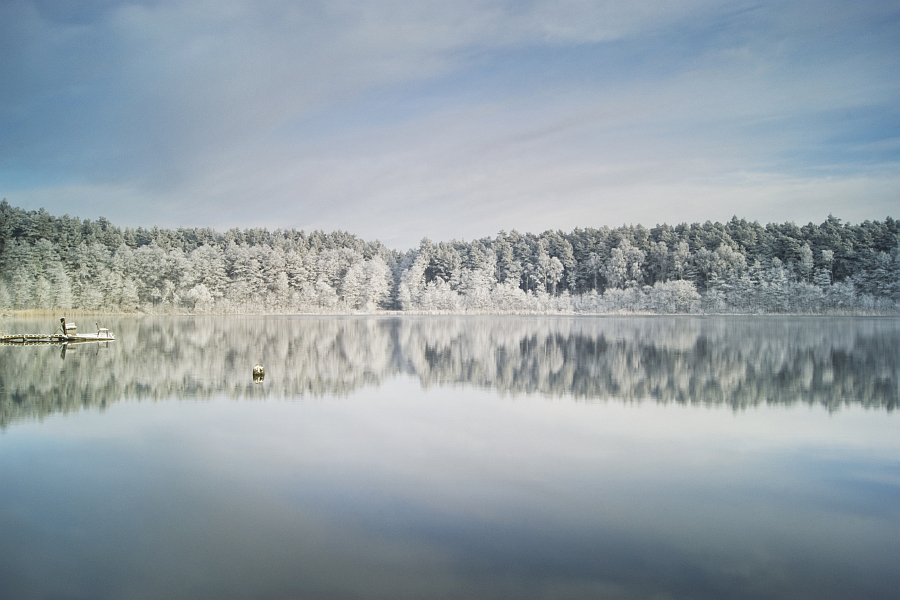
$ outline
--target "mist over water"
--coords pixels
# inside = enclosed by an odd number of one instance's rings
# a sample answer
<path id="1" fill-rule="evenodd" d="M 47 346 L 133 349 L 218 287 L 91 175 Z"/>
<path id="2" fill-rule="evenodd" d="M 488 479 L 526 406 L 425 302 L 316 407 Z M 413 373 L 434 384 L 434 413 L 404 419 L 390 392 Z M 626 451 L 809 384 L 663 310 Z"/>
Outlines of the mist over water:
<path id="1" fill-rule="evenodd" d="M 900 548 L 900 438 L 897 433 L 899 320 L 884 318 L 359 317 L 119 317 L 102 320 L 118 337 L 112 344 L 0 346 L 0 597 L 21 598 L 551 598 L 555 599 L 892 598 L 900 583 L 894 560 Z M 50 320 L 4 320 L 4 329 L 38 333 L 55 326 Z M 263 383 L 254 384 L 251 367 L 258 362 L 267 368 Z"/>

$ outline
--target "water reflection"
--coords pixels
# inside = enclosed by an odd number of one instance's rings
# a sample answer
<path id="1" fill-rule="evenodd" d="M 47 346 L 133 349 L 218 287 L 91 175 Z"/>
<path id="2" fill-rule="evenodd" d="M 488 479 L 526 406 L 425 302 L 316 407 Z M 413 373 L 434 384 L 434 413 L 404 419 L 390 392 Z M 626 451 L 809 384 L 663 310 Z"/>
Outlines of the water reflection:
<path id="1" fill-rule="evenodd" d="M 0 598 L 252 598 L 543 599 L 894 598 L 900 582 L 895 563 L 900 547 L 900 454 L 896 418 L 898 321 L 882 319 L 540 318 L 145 318 L 110 321 L 118 340 L 107 345 L 56 346 L 0 348 L 3 423 L 21 419 L 0 436 Z M 847 407 L 837 415 L 815 410 L 684 410 L 677 402 L 740 407 L 769 402 Z M 235 402 L 230 399 L 313 398 L 345 394 L 341 401 Z M 48 415 L 85 406 L 110 408 L 67 418 Z M 265 379 L 254 384 L 251 369 L 264 364 Z M 34 321 L 24 331 L 41 331 Z"/>
<path id="2" fill-rule="evenodd" d="M 848 403 L 893 411 L 900 396 L 900 320 L 851 318 L 764 318 L 406 317 L 329 317 L 122 317 L 104 321 L 117 334 L 117 342 L 103 345 L 0 347 L 0 427 L 22 417 L 35 417 L 130 399 L 209 398 L 220 395 L 236 398 L 274 398 L 347 394 L 403 374 L 417 377 L 423 387 L 464 384 L 496 390 L 504 394 L 537 394 L 591 401 L 610 399 L 695 404 L 722 404 L 737 408 L 767 404 L 812 404 L 835 409 Z M 21 320 L 3 325 L 8 329 L 40 330 L 43 320 Z M 265 382 L 254 386 L 251 369 L 256 362 L 266 366 Z"/>

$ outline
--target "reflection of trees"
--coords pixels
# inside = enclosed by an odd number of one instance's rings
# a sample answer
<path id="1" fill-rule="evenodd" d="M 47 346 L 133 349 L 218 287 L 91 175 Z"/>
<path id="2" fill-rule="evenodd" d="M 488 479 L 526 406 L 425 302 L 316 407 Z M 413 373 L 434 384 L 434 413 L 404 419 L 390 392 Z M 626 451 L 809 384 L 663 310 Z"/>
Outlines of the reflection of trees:
<path id="1" fill-rule="evenodd" d="M 402 354 L 425 385 L 462 381 L 510 392 L 533 392 L 587 399 L 654 400 L 692 404 L 727 404 L 736 408 L 768 403 L 789 404 L 800 402 L 835 408 L 848 402 L 891 409 L 897 404 L 900 375 L 897 357 L 899 323 L 890 320 L 830 319 L 641 318 L 477 319 L 430 319 L 422 326 L 404 320 L 399 328 Z"/>
<path id="2" fill-rule="evenodd" d="M 723 404 L 736 408 L 766 404 L 813 404 L 833 409 L 848 403 L 893 410 L 900 395 L 900 321 L 892 319 L 756 318 L 681 318 L 486 317 L 400 317 L 396 318 L 266 317 L 219 318 L 157 317 L 118 318 L 109 323 L 119 339 L 108 346 L 86 344 L 68 348 L 63 361 L 59 346 L 0 347 L 0 426 L 12 420 L 105 405 L 123 399 L 207 398 L 223 394 L 232 398 L 270 398 L 341 395 L 400 374 L 416 376 L 425 387 L 464 383 L 512 394 L 531 393 L 588 400 L 622 399 L 693 404 Z M 259 361 L 267 367 L 265 384 L 253 385 L 250 367 Z M 5 328 L 38 332 L 44 322 L 20 322 Z"/>

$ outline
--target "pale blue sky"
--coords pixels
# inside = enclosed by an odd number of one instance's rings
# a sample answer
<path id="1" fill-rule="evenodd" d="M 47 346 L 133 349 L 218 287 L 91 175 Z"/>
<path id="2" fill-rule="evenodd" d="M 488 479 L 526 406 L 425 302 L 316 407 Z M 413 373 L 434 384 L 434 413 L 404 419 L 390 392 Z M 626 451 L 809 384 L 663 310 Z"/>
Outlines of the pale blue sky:
<path id="1" fill-rule="evenodd" d="M 471 239 L 513 229 L 524 231 L 728 219 L 733 215 L 759 221 L 821 222 L 830 213 L 850 222 L 896 216 L 900 186 L 900 5 L 895 2 L 804 1 L 718 1 L 458 0 L 454 2 L 230 0 L 0 0 L 0 196 L 17 206 L 88 218 L 103 216 L 122 226 L 186 226 L 342 229 L 405 250 L 426 236 L 436 240 Z"/>

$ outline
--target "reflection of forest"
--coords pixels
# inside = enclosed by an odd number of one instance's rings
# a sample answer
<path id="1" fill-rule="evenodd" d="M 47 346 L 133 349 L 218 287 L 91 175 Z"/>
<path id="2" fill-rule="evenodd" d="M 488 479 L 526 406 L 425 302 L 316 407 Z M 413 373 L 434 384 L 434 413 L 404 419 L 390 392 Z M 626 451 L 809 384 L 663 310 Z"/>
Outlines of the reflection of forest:
<path id="1" fill-rule="evenodd" d="M 424 387 L 466 383 L 510 394 L 531 393 L 584 400 L 649 400 L 693 404 L 723 404 L 736 408 L 766 404 L 811 404 L 835 408 L 848 403 L 893 410 L 900 395 L 900 320 L 851 318 L 577 317 L 259 317 L 124 317 L 105 321 L 119 337 L 110 345 L 88 344 L 66 349 L 64 358 L 61 346 L 1 347 L 0 352 L 0 426 L 22 417 L 36 417 L 86 407 L 102 407 L 122 399 L 208 398 L 218 394 L 233 398 L 283 398 L 340 395 L 403 373 L 417 377 Z M 250 368 L 258 361 L 267 366 L 264 384 L 253 385 Z M 3 327 L 37 333 L 44 322 L 18 321 Z"/>

